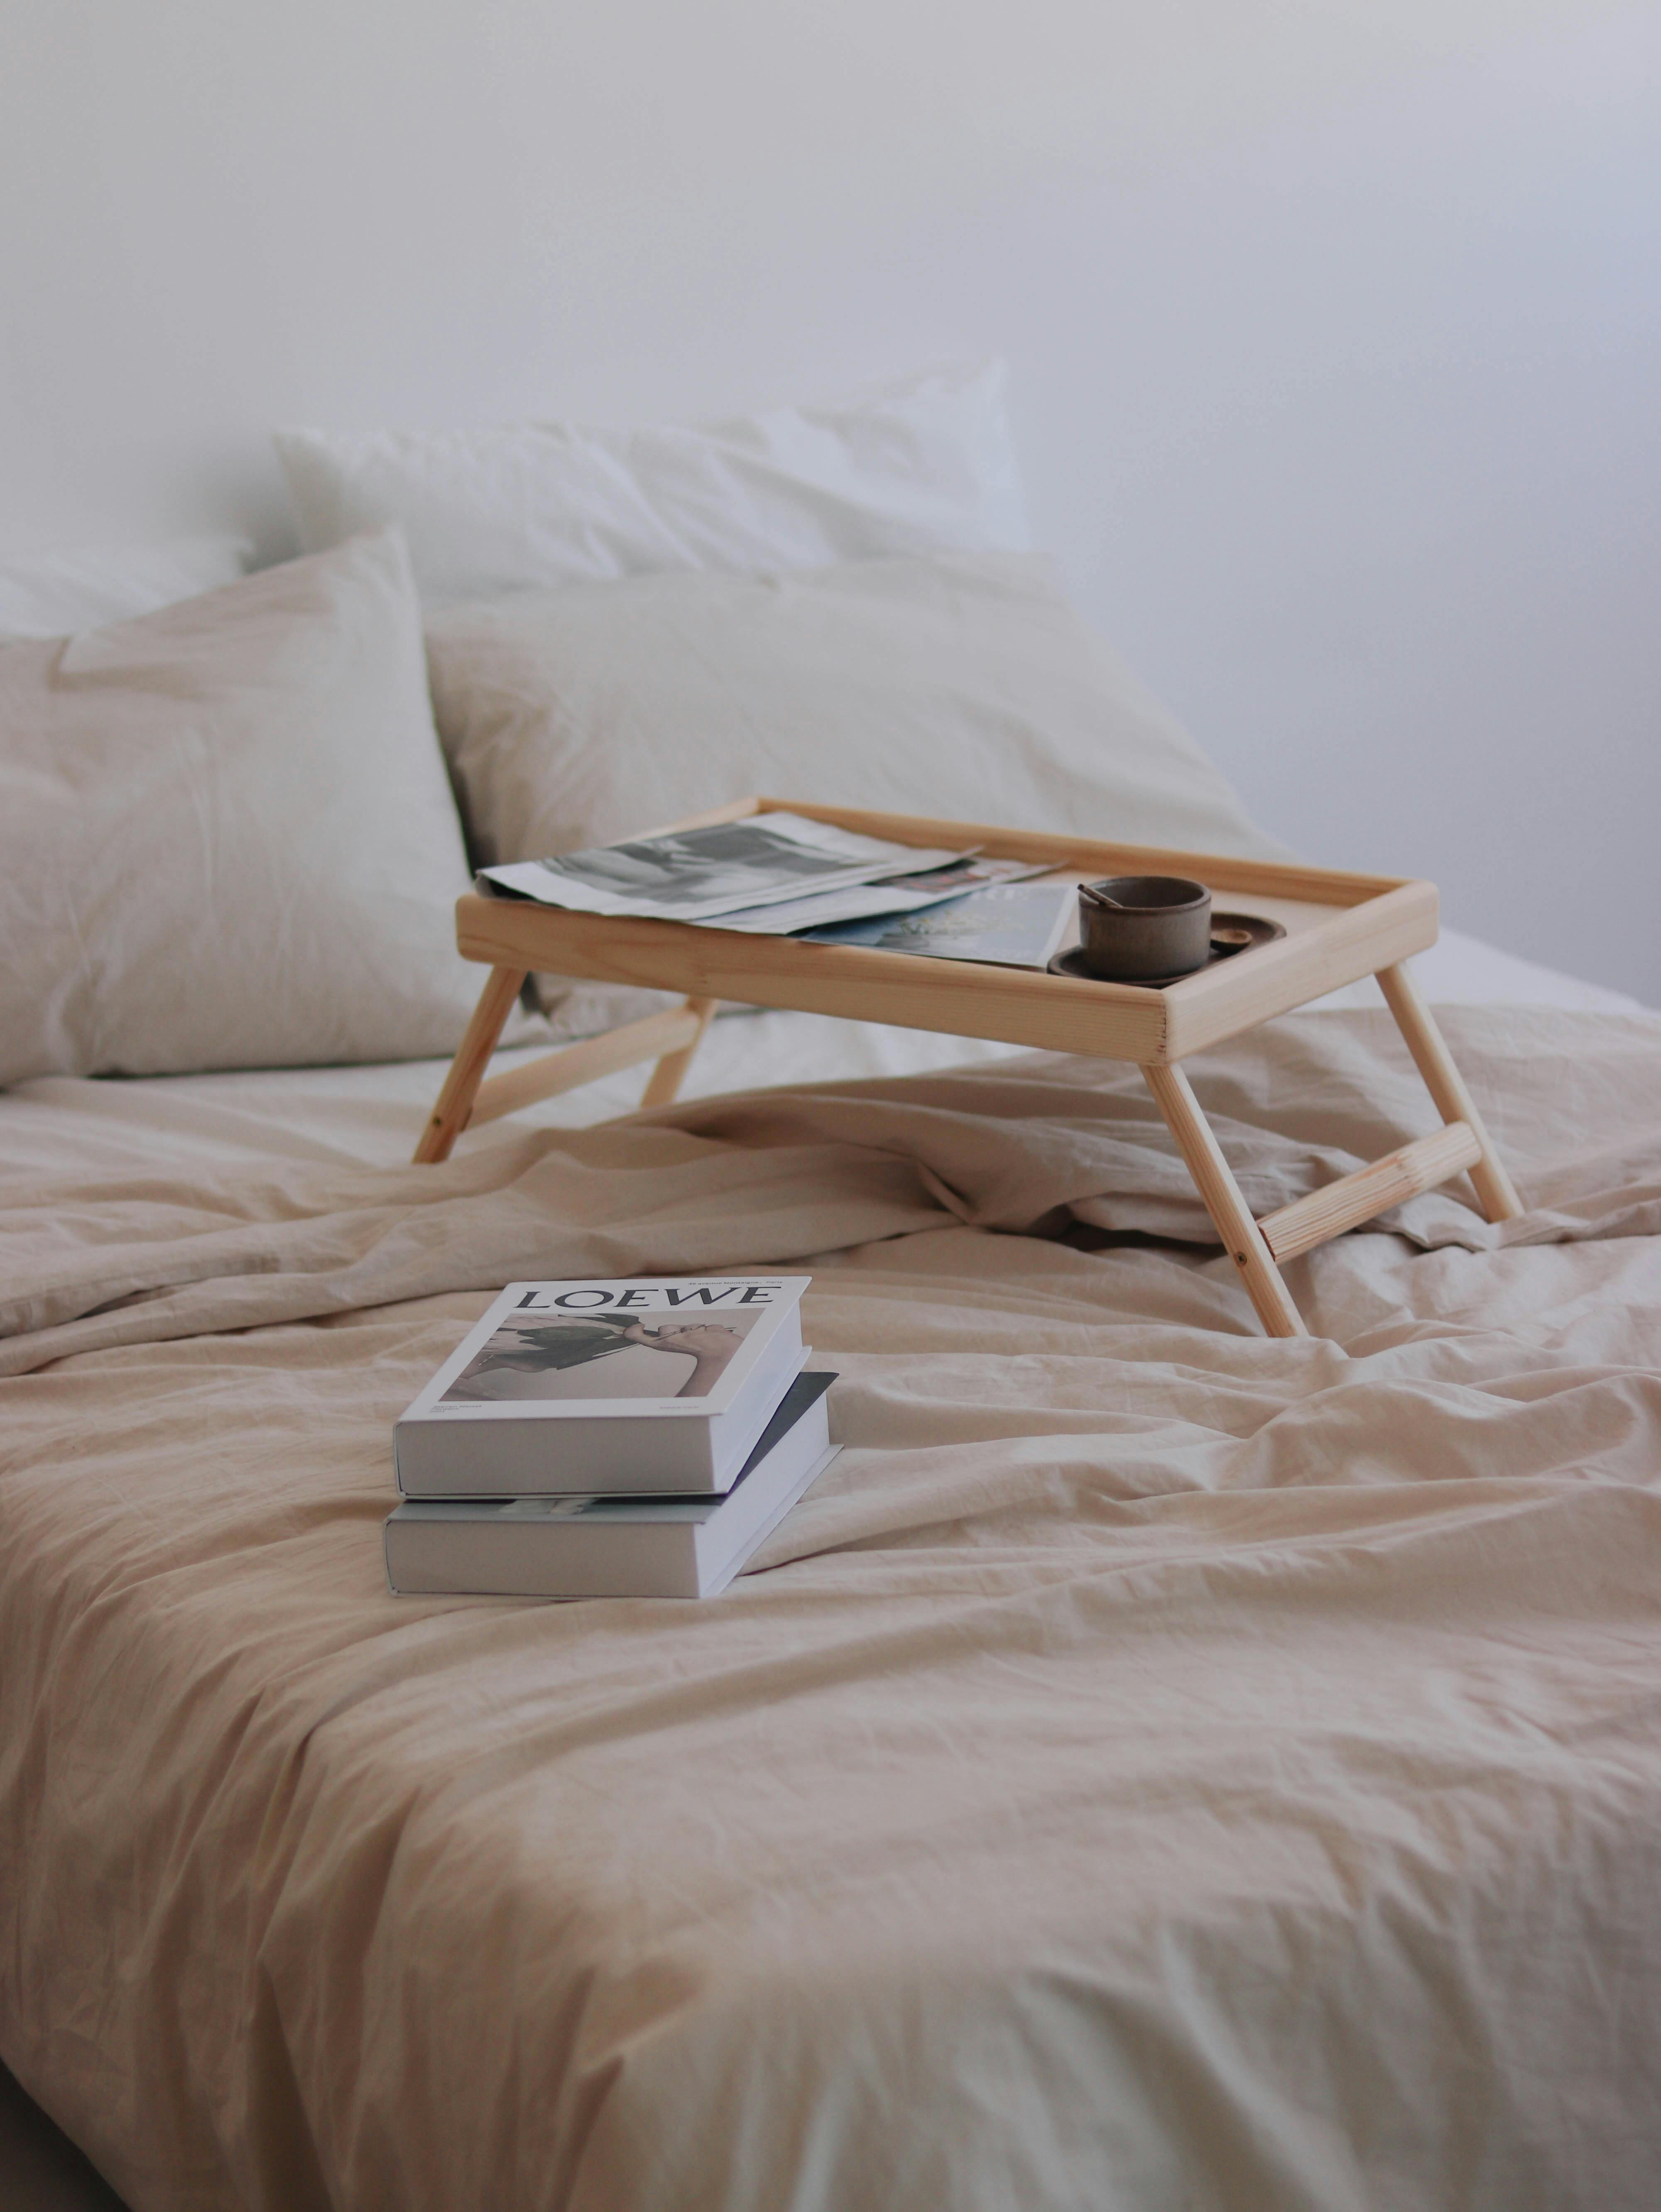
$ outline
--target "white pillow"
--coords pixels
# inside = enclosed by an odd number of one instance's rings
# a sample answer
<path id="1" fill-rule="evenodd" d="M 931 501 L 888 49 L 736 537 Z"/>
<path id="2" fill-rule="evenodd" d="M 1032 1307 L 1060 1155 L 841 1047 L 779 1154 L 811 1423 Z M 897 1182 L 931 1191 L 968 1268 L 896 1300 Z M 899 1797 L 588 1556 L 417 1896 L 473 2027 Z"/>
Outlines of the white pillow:
<path id="1" fill-rule="evenodd" d="M 860 562 L 768 580 L 691 573 L 535 593 L 452 609 L 430 619 L 426 635 L 435 712 L 478 863 L 486 865 L 604 843 L 751 793 L 1200 849 L 1283 856 L 1256 828 L 1220 773 L 1068 602 L 1050 562 L 1038 556 L 983 554 Z"/>
<path id="2" fill-rule="evenodd" d="M 307 550 L 319 550 L 365 528 L 396 521 L 405 529 L 423 602 L 429 608 L 538 585 L 609 580 L 658 571 L 712 568 L 749 574 L 816 566 L 838 560 L 952 550 L 1022 550 L 1028 544 L 1019 480 L 1005 410 L 1005 368 L 996 362 L 972 370 L 938 373 L 836 405 L 788 409 L 717 423 L 629 430 L 586 428 L 557 421 L 483 430 L 277 433 L 276 442 Z"/>
<path id="3" fill-rule="evenodd" d="M 430 717 L 415 594 L 402 544 L 390 532 L 274 568 L 161 612 L 50 644 L 16 644 L 0 653 L 0 1084 L 48 1073 L 154 1073 L 417 1056 L 454 1048 L 482 977 L 454 953 L 453 900 L 468 884 L 459 828 Z"/>
<path id="4" fill-rule="evenodd" d="M 201 593 L 241 577 L 252 549 L 246 541 L 233 536 L 208 535 L 131 545 L 34 555 L 0 561 L 0 641 L 61 637 L 79 629 L 131 618 Z"/>

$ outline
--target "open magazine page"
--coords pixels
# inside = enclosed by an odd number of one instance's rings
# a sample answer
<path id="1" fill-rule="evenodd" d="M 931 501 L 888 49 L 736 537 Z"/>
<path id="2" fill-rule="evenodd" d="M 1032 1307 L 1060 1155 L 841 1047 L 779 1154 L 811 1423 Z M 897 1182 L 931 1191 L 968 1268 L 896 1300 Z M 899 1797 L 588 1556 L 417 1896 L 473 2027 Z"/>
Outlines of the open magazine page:
<path id="1" fill-rule="evenodd" d="M 964 854 L 911 847 L 865 836 L 782 811 L 538 860 L 487 868 L 479 876 L 483 886 L 572 910 L 695 921 L 752 908 L 801 899 L 805 895 L 960 860 Z"/>
<path id="2" fill-rule="evenodd" d="M 839 924 L 808 933 L 812 941 L 856 945 L 895 952 L 1043 969 L 1062 942 L 1076 912 L 1077 893 L 1072 884 L 997 884 L 922 911 Z"/>
<path id="3" fill-rule="evenodd" d="M 757 933 L 790 934 L 824 927 L 837 922 L 922 909 L 992 884 L 1011 882 L 1050 872 L 1048 864 L 972 856 L 946 866 L 817 893 L 810 896 L 704 919 L 699 926 Z"/>

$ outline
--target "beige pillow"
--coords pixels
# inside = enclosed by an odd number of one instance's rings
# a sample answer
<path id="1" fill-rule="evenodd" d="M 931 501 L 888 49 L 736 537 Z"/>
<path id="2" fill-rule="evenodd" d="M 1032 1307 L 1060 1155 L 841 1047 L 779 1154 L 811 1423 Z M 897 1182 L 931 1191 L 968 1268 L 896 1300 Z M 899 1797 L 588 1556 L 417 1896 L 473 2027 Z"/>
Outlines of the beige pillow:
<path id="1" fill-rule="evenodd" d="M 447 610 L 429 619 L 427 640 L 435 707 L 478 863 L 515 860 L 603 843 L 752 793 L 1222 852 L 1280 854 L 1253 826 L 1223 775 L 1067 601 L 1050 562 L 1031 554 L 960 554 L 862 561 L 768 579 L 685 572 L 531 592 Z"/>
<path id="2" fill-rule="evenodd" d="M 0 647 L 0 1083 L 48 1073 L 153 1073 L 411 1057 L 453 1050 L 482 976 L 454 953 L 453 902 L 468 881 L 458 819 L 430 717 L 414 589 L 401 540 L 388 532 L 277 568 L 155 613 L 56 641 Z"/>

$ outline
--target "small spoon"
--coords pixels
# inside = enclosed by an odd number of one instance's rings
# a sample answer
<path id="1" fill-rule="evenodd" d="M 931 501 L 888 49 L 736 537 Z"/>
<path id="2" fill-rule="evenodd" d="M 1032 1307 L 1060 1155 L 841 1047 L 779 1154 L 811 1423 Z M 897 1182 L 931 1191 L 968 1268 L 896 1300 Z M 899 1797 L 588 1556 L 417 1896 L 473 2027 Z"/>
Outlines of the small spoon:
<path id="1" fill-rule="evenodd" d="M 1139 911 L 1112 899 L 1092 885 L 1080 884 L 1078 895 L 1087 902 L 1113 912 L 1128 912 Z"/>

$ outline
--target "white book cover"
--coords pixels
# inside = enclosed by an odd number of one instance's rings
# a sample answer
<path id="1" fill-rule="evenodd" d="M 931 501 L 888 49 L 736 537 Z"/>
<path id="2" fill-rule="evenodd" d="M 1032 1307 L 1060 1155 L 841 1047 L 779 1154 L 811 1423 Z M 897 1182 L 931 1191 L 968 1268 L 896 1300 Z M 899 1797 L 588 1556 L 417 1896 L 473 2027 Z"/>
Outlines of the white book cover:
<path id="1" fill-rule="evenodd" d="M 735 1278 L 609 1279 L 512 1283 L 399 1419 L 393 1441 L 399 1488 L 407 1495 L 549 1494 L 602 1486 L 636 1492 L 725 1489 L 802 1361 L 799 1306 L 808 1277 L 776 1275 Z"/>

